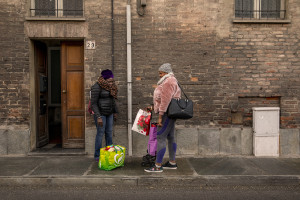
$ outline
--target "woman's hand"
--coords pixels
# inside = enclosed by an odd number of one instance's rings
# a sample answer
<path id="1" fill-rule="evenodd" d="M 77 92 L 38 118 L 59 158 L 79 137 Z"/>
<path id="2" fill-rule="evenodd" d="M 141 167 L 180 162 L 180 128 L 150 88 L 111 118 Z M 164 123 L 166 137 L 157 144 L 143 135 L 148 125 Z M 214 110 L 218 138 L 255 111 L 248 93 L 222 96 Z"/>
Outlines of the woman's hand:
<path id="1" fill-rule="evenodd" d="M 160 127 L 162 127 L 162 117 L 164 116 L 160 115 L 159 114 L 158 125 Z"/>
<path id="2" fill-rule="evenodd" d="M 103 122 L 101 117 L 98 117 L 97 120 L 97 124 L 100 125 L 101 128 L 103 126 Z"/>
<path id="3" fill-rule="evenodd" d="M 149 106 L 145 109 L 150 112 L 153 110 L 153 107 L 151 106 Z"/>
<path id="4" fill-rule="evenodd" d="M 117 114 L 115 113 L 114 112 L 113 117 L 114 121 L 117 121 Z"/>

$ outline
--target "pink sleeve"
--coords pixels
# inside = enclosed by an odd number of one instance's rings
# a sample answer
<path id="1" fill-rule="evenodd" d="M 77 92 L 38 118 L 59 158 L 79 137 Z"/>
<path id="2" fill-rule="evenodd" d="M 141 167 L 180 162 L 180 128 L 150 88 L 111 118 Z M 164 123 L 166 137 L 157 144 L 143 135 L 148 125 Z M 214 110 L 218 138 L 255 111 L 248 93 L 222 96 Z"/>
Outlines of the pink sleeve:
<path id="1" fill-rule="evenodd" d="M 161 97 L 161 103 L 159 107 L 159 114 L 162 115 L 166 112 L 170 102 L 176 90 L 176 86 L 177 84 L 174 80 L 170 79 L 172 80 L 167 80 L 164 84 L 162 88 Z"/>

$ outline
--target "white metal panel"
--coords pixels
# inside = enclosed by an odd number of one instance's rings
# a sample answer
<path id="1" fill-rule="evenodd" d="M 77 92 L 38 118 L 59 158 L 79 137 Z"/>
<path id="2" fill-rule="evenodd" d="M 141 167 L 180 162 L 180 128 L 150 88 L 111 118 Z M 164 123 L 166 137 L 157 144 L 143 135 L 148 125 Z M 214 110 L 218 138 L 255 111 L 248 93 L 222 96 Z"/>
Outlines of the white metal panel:
<path id="1" fill-rule="evenodd" d="M 261 136 L 255 136 L 253 139 L 254 155 L 257 156 L 263 156 L 278 157 L 279 155 L 279 136 L 273 136 L 269 137 Z"/>
<path id="2" fill-rule="evenodd" d="M 279 114 L 280 108 L 278 107 L 254 107 L 253 110 L 253 126 L 254 134 L 257 136 L 275 136 L 279 135 Z"/>

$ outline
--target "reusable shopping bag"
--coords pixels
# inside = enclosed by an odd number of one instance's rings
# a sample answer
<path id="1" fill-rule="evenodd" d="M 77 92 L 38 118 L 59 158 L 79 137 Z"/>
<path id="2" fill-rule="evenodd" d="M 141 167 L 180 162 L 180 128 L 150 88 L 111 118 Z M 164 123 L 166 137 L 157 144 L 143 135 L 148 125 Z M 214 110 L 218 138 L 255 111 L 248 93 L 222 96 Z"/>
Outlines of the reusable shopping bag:
<path id="1" fill-rule="evenodd" d="M 151 116 L 151 112 L 146 111 L 141 109 L 140 108 L 136 116 L 134 123 L 132 127 L 132 130 L 143 135 L 149 135 L 150 123 Z"/>
<path id="2" fill-rule="evenodd" d="M 157 146 L 157 123 L 151 123 L 149 134 L 148 146 L 147 151 L 148 149 L 148 154 L 150 154 L 152 156 L 156 156 Z"/>
<path id="3" fill-rule="evenodd" d="M 107 171 L 110 170 L 114 169 L 118 167 L 124 166 L 125 156 L 125 152 L 126 148 L 119 145 L 112 145 L 100 149 L 100 157 L 98 166 L 100 169 L 107 170 Z"/>

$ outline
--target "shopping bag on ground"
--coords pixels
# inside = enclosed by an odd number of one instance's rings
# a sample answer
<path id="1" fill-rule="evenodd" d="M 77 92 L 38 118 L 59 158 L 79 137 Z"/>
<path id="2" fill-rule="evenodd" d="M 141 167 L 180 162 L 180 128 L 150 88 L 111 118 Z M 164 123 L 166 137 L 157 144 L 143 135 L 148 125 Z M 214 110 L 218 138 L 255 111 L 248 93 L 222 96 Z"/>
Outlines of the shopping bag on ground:
<path id="1" fill-rule="evenodd" d="M 146 111 L 141 109 L 140 108 L 136 116 L 134 123 L 132 127 L 132 130 L 143 135 L 149 135 L 150 123 L 151 116 L 151 112 Z"/>
<path id="2" fill-rule="evenodd" d="M 101 169 L 106 170 L 110 170 L 114 169 L 118 167 L 124 166 L 125 156 L 125 152 L 126 148 L 119 145 L 112 145 L 100 149 L 100 157 L 98 167 Z"/>
<path id="3" fill-rule="evenodd" d="M 150 154 L 152 156 L 156 156 L 157 146 L 157 123 L 151 123 L 149 134 L 148 146 L 147 151 L 148 149 L 148 154 Z"/>

